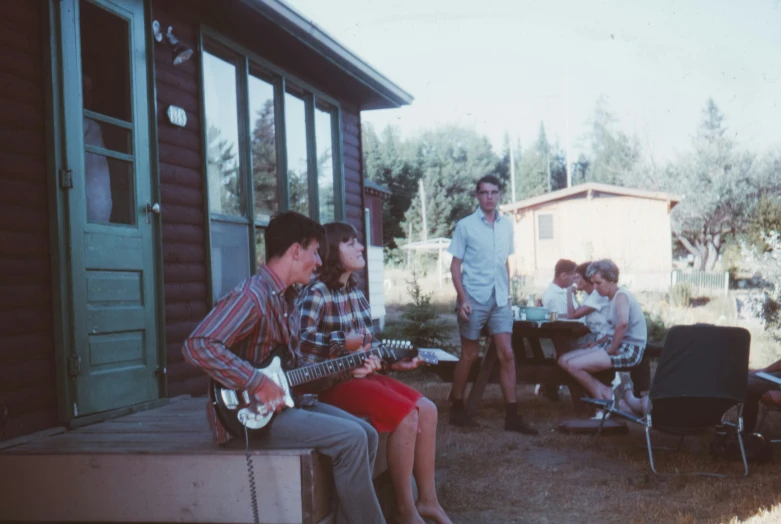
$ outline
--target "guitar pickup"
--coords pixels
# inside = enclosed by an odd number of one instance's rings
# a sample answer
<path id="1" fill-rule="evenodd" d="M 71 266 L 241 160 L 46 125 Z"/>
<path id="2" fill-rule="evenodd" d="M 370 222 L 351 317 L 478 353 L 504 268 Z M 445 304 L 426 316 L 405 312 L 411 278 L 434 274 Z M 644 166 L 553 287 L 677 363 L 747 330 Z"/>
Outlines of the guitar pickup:
<path id="1" fill-rule="evenodd" d="M 239 406 L 239 400 L 235 391 L 223 388 L 220 392 L 223 403 L 227 409 L 232 410 L 236 410 Z"/>

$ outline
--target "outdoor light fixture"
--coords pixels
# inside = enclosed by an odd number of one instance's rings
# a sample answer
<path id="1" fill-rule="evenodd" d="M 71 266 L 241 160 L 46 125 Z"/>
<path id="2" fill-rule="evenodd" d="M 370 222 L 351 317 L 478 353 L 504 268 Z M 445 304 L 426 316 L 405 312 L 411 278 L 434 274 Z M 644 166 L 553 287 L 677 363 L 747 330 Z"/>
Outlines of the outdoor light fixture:
<path id="1" fill-rule="evenodd" d="M 172 49 L 172 60 L 174 65 L 178 65 L 186 61 L 194 54 L 192 49 L 184 45 L 174 36 L 172 26 L 169 26 L 165 35 L 165 38 L 167 42 Z M 157 20 L 153 20 L 153 33 L 154 37 L 157 42 L 162 42 L 164 36 L 161 30 L 160 24 Z"/>

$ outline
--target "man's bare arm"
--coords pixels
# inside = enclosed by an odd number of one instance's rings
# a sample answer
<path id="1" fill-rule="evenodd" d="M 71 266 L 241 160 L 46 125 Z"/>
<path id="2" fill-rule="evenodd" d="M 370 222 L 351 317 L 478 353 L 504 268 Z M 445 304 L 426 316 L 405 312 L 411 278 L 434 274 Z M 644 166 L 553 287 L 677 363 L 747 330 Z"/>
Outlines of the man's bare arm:
<path id="1" fill-rule="evenodd" d="M 464 300 L 466 297 L 462 281 L 462 260 L 454 256 L 452 259 L 450 268 L 452 280 L 454 286 L 459 300 L 460 301 Z"/>

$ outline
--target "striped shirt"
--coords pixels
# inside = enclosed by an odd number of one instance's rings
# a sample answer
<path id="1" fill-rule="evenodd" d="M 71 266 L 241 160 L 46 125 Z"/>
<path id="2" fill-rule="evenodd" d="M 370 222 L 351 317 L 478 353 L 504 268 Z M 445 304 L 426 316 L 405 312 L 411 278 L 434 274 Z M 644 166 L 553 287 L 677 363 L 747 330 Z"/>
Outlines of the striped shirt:
<path id="1" fill-rule="evenodd" d="M 319 363 L 348 353 L 345 347 L 346 335 L 352 332 L 372 333 L 372 322 L 370 306 L 366 298 L 359 288 L 352 286 L 330 290 L 323 281 L 317 280 L 309 284 L 301 294 L 298 302 L 301 312 L 301 330 L 300 357 L 303 366 Z M 348 371 L 328 382 L 331 386 L 337 380 L 349 378 L 352 374 Z"/>
<path id="2" fill-rule="evenodd" d="M 230 389 L 256 391 L 269 380 L 251 364 L 263 362 L 278 344 L 288 345 L 297 361 L 299 353 L 300 316 L 294 302 L 297 293 L 294 288 L 286 288 L 282 282 L 267 266 L 262 265 L 256 274 L 240 284 L 218 302 L 184 342 L 183 349 L 184 358 L 190 364 L 201 368 L 219 383 Z M 207 415 L 214 439 L 219 443 L 226 442 L 230 437 L 218 419 L 213 405 L 208 401 Z"/>

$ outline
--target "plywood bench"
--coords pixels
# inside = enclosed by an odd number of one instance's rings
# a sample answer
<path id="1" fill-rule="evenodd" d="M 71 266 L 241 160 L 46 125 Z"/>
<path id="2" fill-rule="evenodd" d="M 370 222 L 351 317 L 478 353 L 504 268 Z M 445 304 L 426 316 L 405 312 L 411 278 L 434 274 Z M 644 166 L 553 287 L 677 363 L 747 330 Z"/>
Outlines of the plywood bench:
<path id="1" fill-rule="evenodd" d="M 177 401 L 156 409 L 141 412 L 69 431 L 46 435 L 0 449 L 0 496 L 1 520 L 25 522 L 176 522 L 251 523 L 250 485 L 243 446 L 222 449 L 213 444 L 205 421 L 204 398 Z M 333 484 L 329 461 L 312 449 L 250 450 L 256 478 L 260 521 L 266 523 L 324 523 L 333 521 Z M 383 435 L 374 474 L 379 484 L 387 467 Z"/>

